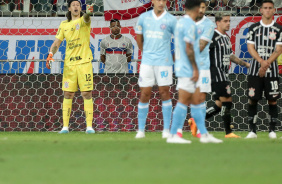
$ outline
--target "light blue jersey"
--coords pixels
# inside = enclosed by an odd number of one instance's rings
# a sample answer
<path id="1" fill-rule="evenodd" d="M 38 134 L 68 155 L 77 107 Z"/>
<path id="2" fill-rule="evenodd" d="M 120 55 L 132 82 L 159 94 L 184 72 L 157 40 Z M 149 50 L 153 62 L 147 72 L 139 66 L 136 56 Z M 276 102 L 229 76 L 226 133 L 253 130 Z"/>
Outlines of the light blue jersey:
<path id="1" fill-rule="evenodd" d="M 199 70 L 209 70 L 210 68 L 210 60 L 209 51 L 210 43 L 212 42 L 213 34 L 214 36 L 215 25 L 211 20 L 204 16 L 200 21 L 196 23 L 198 29 L 199 41 L 202 40 L 209 42 L 206 46 L 204 50 L 200 53 L 200 59 Z"/>
<path id="2" fill-rule="evenodd" d="M 136 26 L 135 31 L 136 34 L 143 34 L 144 41 L 143 46 L 142 64 L 157 66 L 173 66 L 173 60 L 171 52 L 171 38 L 175 28 L 177 21 L 175 17 L 165 11 L 161 16 L 157 17 L 152 9 L 151 10 L 141 15 Z"/>
<path id="3" fill-rule="evenodd" d="M 189 77 L 189 78 L 193 76 L 193 71 L 191 63 L 187 55 L 186 50 L 186 43 L 189 43 L 193 45 L 197 66 L 199 67 L 200 55 L 199 43 L 196 23 L 187 15 L 184 16 L 184 17 L 179 20 L 176 26 L 175 33 L 175 57 L 176 61 L 175 68 L 175 72 L 177 77 Z"/>

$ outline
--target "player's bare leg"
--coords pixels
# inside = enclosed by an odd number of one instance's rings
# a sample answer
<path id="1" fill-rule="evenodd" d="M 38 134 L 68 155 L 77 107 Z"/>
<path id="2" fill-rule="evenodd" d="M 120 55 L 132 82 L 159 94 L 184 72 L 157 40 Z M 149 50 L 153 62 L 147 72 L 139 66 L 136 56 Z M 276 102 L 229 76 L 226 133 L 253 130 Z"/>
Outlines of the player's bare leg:
<path id="1" fill-rule="evenodd" d="M 141 93 L 140 100 L 138 106 L 138 130 L 136 136 L 134 137 L 138 139 L 140 138 L 144 138 L 145 136 L 145 127 L 147 116 L 149 109 L 149 102 L 151 95 L 152 87 L 140 87 Z"/>
<path id="2" fill-rule="evenodd" d="M 162 134 L 162 138 L 168 138 L 169 136 L 169 132 L 171 120 L 172 110 L 172 102 L 170 98 L 170 91 L 169 93 L 170 86 L 159 86 L 159 91 L 160 97 L 162 101 L 162 106 L 163 122 L 164 126 Z"/>
<path id="3" fill-rule="evenodd" d="M 62 134 L 69 133 L 69 121 L 71 113 L 72 105 L 72 103 L 75 93 L 73 92 L 64 91 L 63 109 L 63 127 L 61 131 L 58 133 Z"/>
<path id="4" fill-rule="evenodd" d="M 95 131 L 92 126 L 93 120 L 93 106 L 92 91 L 82 91 L 81 94 L 84 100 L 84 110 L 86 118 L 86 122 L 87 126 L 86 131 L 87 134 L 91 134 L 95 133 Z"/>

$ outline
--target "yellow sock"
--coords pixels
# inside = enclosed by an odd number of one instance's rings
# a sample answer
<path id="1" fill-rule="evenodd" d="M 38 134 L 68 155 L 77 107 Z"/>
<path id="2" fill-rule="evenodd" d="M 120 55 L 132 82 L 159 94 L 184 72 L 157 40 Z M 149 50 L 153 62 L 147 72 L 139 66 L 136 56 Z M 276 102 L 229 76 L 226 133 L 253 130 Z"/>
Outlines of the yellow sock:
<path id="1" fill-rule="evenodd" d="M 63 127 L 69 127 L 69 122 L 72 106 L 72 99 L 68 99 L 64 98 L 63 103 Z"/>
<path id="2" fill-rule="evenodd" d="M 86 121 L 87 127 L 91 127 L 92 129 L 93 115 L 93 102 L 92 98 L 90 99 L 84 99 L 84 110 L 86 117 Z"/>

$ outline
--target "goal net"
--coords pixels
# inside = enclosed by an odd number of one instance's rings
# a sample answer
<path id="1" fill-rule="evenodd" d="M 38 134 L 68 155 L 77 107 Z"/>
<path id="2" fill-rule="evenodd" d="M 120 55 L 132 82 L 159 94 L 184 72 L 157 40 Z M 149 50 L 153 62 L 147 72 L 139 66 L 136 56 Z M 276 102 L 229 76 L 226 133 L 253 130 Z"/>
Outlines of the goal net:
<path id="1" fill-rule="evenodd" d="M 49 49 L 55 38 L 56 33 L 61 21 L 66 20 L 65 14 L 67 10 L 66 0 L 2 0 L 0 6 L 0 14 L 1 18 L 0 25 L 0 131 L 59 131 L 62 127 L 62 103 L 63 99 L 62 84 L 62 79 L 66 42 L 64 41 L 54 57 L 56 61 L 50 71 L 45 66 Z M 104 14 L 109 13 L 101 0 L 84 0 L 82 9 L 85 9 L 85 3 L 95 3 L 91 26 L 90 46 L 94 58 L 92 62 L 95 86 L 93 91 L 94 105 L 94 118 L 93 125 L 97 131 L 135 131 L 138 125 L 137 116 L 137 106 L 140 95 L 138 84 L 139 70 L 141 55 L 136 42 L 134 28 L 139 17 L 130 10 L 121 10 L 127 16 L 126 20 L 121 20 L 121 34 L 131 40 L 133 46 L 131 60 L 128 64 L 128 74 L 116 73 L 104 73 L 105 66 L 100 60 L 100 44 L 103 38 L 110 34 L 110 22 L 104 18 Z M 232 14 L 229 34 L 231 39 L 233 50 L 237 56 L 247 61 L 252 58 L 247 50 L 246 37 L 250 25 L 260 20 L 258 12 L 258 5 L 252 1 L 246 0 L 240 0 L 224 1 L 212 0 L 208 8 L 207 14 L 212 15 L 218 11 L 227 11 Z M 246 75 L 247 69 L 233 64 L 230 70 L 231 87 L 233 100 L 232 121 L 235 130 L 243 131 L 248 130 L 247 113 L 247 84 Z M 162 131 L 163 125 L 161 103 L 157 87 L 153 87 L 146 127 L 146 131 Z M 83 101 L 80 92 L 76 92 L 73 102 L 70 124 L 70 130 L 80 131 L 85 129 L 85 117 L 83 109 Z M 268 114 L 268 106 L 266 101 L 262 100 L 259 104 L 258 113 L 258 129 L 262 131 L 267 130 L 269 125 Z M 183 6 L 184 0 L 168 0 L 167 10 L 179 18 L 184 12 Z M 216 116 L 206 121 L 210 131 L 224 131 L 221 116 Z M 176 86 L 177 80 L 174 76 L 174 82 L 170 89 L 173 105 L 175 105 L 178 97 Z M 274 20 L 282 22 L 281 1 L 275 1 L 275 6 L 277 10 Z M 207 102 L 208 107 L 213 104 L 212 96 L 208 95 Z M 146 4 L 151 1 L 140 0 L 140 3 Z M 282 103 L 279 98 L 278 105 L 280 111 Z M 189 130 L 186 120 L 184 129 Z M 120 1 L 127 4 L 127 0 Z M 173 51 L 173 37 L 172 39 L 172 53 Z M 190 117 L 189 111 L 186 118 Z M 277 129 L 281 129 L 280 123 Z M 282 115 L 279 113 L 279 120 Z M 115 18 L 114 13 L 111 18 Z M 212 16 L 208 17 L 213 20 Z"/>

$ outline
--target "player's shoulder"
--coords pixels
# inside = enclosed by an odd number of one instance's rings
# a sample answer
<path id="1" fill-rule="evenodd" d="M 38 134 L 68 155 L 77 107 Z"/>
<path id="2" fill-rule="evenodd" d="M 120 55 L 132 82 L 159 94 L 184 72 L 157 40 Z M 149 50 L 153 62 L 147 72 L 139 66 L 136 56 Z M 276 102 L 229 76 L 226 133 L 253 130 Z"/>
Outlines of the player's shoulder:
<path id="1" fill-rule="evenodd" d="M 127 42 L 131 42 L 130 38 L 126 37 L 127 36 L 122 35 L 123 39 Z"/>
<path id="2" fill-rule="evenodd" d="M 282 31 L 282 25 L 281 25 L 276 22 L 273 24 L 273 28 L 274 27 L 281 30 L 279 31 Z"/>
<path id="3" fill-rule="evenodd" d="M 144 18 L 153 16 L 152 15 L 152 10 L 150 10 L 148 11 L 143 13 L 138 17 L 140 18 Z"/>
<path id="4" fill-rule="evenodd" d="M 176 17 L 171 14 L 172 13 L 166 12 L 165 16 L 170 19 L 173 20 L 177 21 L 175 20 L 177 20 Z"/>
<path id="5" fill-rule="evenodd" d="M 211 20 L 209 19 L 211 18 L 206 17 L 204 21 L 204 24 L 207 26 L 211 26 L 215 27 L 215 23 Z"/>
<path id="6" fill-rule="evenodd" d="M 107 36 L 103 38 L 101 42 L 106 42 L 111 39 L 110 35 L 107 35 Z"/>
<path id="7" fill-rule="evenodd" d="M 65 20 L 61 22 L 61 25 L 68 23 L 68 20 Z"/>
<path id="8" fill-rule="evenodd" d="M 185 15 L 185 16 L 182 17 L 179 21 L 184 24 L 186 24 L 191 26 L 195 26 L 196 24 L 190 17 Z"/>
<path id="9" fill-rule="evenodd" d="M 249 28 L 249 30 L 252 30 L 261 26 L 260 22 L 255 22 L 257 23 L 253 23 Z"/>
<path id="10" fill-rule="evenodd" d="M 216 41 L 222 37 L 222 34 L 219 33 L 217 29 L 215 29 L 213 37 L 213 41 L 214 40 Z"/>

